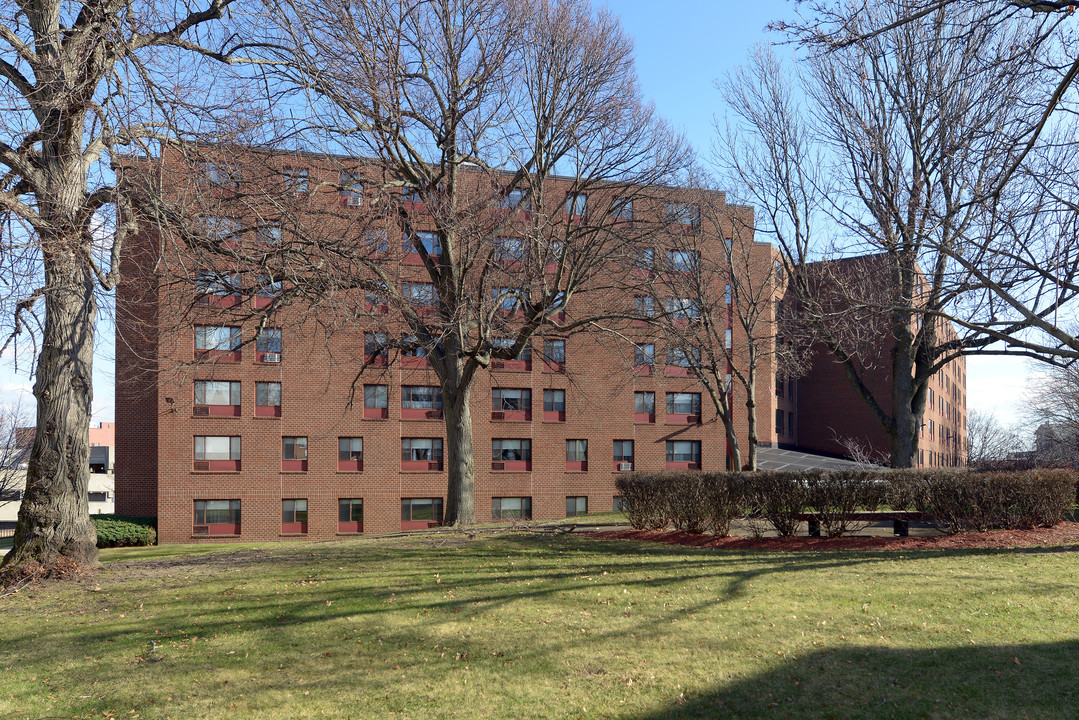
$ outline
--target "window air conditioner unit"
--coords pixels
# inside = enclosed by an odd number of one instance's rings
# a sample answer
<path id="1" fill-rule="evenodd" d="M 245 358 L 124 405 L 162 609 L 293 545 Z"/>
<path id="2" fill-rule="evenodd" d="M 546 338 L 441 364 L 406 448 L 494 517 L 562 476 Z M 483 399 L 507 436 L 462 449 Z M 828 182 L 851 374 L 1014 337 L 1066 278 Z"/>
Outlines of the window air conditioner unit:
<path id="1" fill-rule="evenodd" d="M 441 418 L 442 414 L 442 410 L 428 410 L 425 415 L 427 419 L 437 419 Z"/>
<path id="2" fill-rule="evenodd" d="M 199 471 L 210 471 L 210 463 L 207 461 L 194 461 L 194 470 Z"/>
<path id="3" fill-rule="evenodd" d="M 362 196 L 355 194 L 349 194 L 347 201 L 347 207 L 358 207 L 362 205 Z"/>
<path id="4" fill-rule="evenodd" d="M 500 369 L 505 367 L 505 361 L 501 360 L 492 360 L 490 367 L 493 369 Z"/>
<path id="5" fill-rule="evenodd" d="M 281 354 L 278 352 L 268 352 L 263 354 L 263 362 L 268 363 L 281 363 Z"/>
<path id="6" fill-rule="evenodd" d="M 618 465 L 618 471 L 633 471 L 633 462 L 619 462 Z"/>
<path id="7" fill-rule="evenodd" d="M 209 410 L 208 406 L 194 406 L 193 411 L 193 415 L 198 416 L 209 416 Z"/>
<path id="8" fill-rule="evenodd" d="M 492 470 L 505 470 L 505 462 L 492 462 Z"/>
<path id="9" fill-rule="evenodd" d="M 505 420 L 505 411 L 492 411 L 491 416 L 491 420 Z"/>
<path id="10" fill-rule="evenodd" d="M 208 525 L 195 525 L 193 528 L 193 535 L 209 535 L 209 529 Z"/>
<path id="11" fill-rule="evenodd" d="M 428 462 L 428 470 L 438 471 L 442 469 L 441 462 Z"/>

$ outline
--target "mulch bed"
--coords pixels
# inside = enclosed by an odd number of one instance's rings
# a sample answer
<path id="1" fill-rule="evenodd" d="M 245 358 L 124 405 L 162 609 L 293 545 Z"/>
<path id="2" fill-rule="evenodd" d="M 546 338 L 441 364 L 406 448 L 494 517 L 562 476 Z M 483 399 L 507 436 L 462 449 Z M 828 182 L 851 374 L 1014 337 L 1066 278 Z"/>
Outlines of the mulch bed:
<path id="1" fill-rule="evenodd" d="M 1079 551 L 1079 522 L 1063 522 L 1054 527 L 1029 530 L 998 530 L 981 533 L 966 533 L 928 537 L 860 537 L 824 538 L 812 537 L 762 538 L 738 537 L 718 538 L 711 535 L 695 534 L 677 531 L 655 531 L 625 530 L 592 532 L 589 536 L 598 538 L 658 542 L 696 547 L 745 550 L 754 549 L 788 551 L 807 550 L 811 551 L 832 550 L 901 550 L 989 548 L 1065 546 L 1074 545 Z"/>

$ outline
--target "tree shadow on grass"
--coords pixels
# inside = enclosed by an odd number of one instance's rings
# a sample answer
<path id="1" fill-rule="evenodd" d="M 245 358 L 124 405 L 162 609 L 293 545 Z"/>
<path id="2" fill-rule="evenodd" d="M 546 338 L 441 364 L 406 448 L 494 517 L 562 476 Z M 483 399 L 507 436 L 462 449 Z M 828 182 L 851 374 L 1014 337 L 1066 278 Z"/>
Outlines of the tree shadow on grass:
<path id="1" fill-rule="evenodd" d="M 1053 643 L 931 649 L 841 648 L 827 649 L 797 658 L 785 658 L 768 672 L 718 683 L 714 690 L 674 698 L 659 710 L 625 717 L 640 720 L 707 718 L 825 718 L 891 720 L 914 718 L 998 719 L 1031 718 L 1038 720 L 1079 717 L 1079 641 Z M 722 658 L 717 658 L 717 667 L 723 669 Z"/>

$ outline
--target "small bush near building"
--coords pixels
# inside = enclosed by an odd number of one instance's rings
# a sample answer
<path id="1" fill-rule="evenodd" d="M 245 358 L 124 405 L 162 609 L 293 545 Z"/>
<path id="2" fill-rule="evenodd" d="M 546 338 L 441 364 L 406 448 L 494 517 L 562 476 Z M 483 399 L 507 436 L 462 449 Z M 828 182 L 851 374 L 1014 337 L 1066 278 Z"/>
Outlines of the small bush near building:
<path id="1" fill-rule="evenodd" d="M 113 515 L 91 515 L 97 532 L 97 548 L 144 546 L 156 544 L 157 538 L 155 526 L 157 518 L 149 517 L 137 517 Z"/>
<path id="2" fill-rule="evenodd" d="M 636 529 L 649 530 L 665 528 L 669 520 L 667 504 L 665 493 L 667 473 L 654 474 L 648 473 L 633 473 L 619 476 L 616 480 L 616 487 L 622 499 L 624 510 L 631 525 Z"/>

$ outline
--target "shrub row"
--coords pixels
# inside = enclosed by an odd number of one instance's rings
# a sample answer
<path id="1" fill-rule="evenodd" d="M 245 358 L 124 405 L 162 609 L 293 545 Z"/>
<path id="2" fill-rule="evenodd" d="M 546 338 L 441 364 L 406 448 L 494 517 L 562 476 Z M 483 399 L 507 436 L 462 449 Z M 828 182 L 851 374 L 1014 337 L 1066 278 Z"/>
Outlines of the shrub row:
<path id="1" fill-rule="evenodd" d="M 762 534 L 769 526 L 781 536 L 793 535 L 806 513 L 814 513 L 827 535 L 837 537 L 862 529 L 867 523 L 858 521 L 858 511 L 875 511 L 888 504 L 895 510 L 917 510 L 947 532 L 981 531 L 996 527 L 1013 529 L 1050 526 L 1059 522 L 1075 498 L 1077 474 L 1070 470 L 1054 470 L 1007 472 L 969 472 L 961 470 L 869 470 L 731 473 L 636 473 L 619 477 L 617 484 L 630 523 L 637 529 L 661 529 L 672 523 L 676 529 L 695 533 L 708 531 L 720 536 L 728 536 L 732 520 L 746 517 L 754 534 Z"/>
<path id="2" fill-rule="evenodd" d="M 105 514 L 91 515 L 97 532 L 97 548 L 140 546 L 154 545 L 158 539 L 155 527 L 156 517 L 137 517 Z"/>

